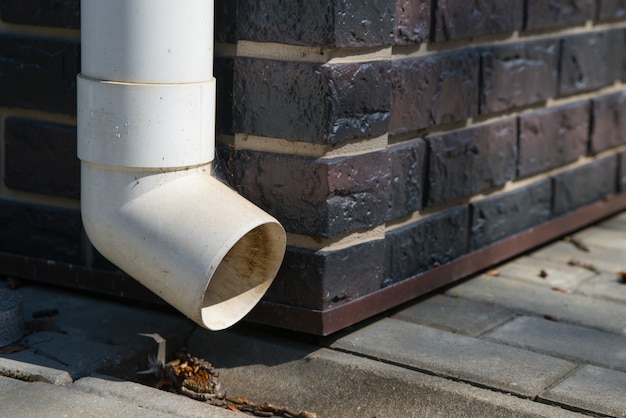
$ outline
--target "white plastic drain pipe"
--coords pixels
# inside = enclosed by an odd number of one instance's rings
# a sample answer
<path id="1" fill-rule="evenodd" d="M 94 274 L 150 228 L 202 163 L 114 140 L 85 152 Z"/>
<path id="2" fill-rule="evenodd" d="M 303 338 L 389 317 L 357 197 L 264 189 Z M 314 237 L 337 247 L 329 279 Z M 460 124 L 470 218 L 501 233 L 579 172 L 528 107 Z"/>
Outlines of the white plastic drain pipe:
<path id="1" fill-rule="evenodd" d="M 279 222 L 210 175 L 214 152 L 215 80 L 213 76 L 213 0 L 81 0 L 82 73 L 78 75 L 78 155 L 81 160 L 81 207 L 84 226 L 91 243 L 108 259 L 197 323 L 212 330 L 223 329 L 240 320 L 261 298 L 273 280 L 282 261 L 286 243 L 285 233 Z"/>

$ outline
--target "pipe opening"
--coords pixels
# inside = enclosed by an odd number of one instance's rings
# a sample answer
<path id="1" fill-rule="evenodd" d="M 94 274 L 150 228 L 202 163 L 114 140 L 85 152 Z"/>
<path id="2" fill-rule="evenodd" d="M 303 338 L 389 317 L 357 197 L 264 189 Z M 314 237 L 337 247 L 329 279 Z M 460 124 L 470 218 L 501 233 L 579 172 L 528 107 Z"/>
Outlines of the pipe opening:
<path id="1" fill-rule="evenodd" d="M 241 238 L 227 253 L 215 271 L 209 282 L 203 298 L 201 313 L 203 322 L 209 329 L 216 330 L 223 329 L 243 318 L 260 299 L 269 287 L 273 280 L 284 254 L 283 230 L 279 223 L 266 223 L 255 228 Z"/>

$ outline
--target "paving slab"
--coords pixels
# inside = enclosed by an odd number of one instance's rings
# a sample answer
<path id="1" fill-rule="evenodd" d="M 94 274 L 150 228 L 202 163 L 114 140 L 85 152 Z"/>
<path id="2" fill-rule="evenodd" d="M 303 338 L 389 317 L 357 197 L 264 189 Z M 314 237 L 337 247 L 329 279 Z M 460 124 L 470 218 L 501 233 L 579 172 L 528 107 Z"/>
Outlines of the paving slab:
<path id="1" fill-rule="evenodd" d="M 73 384 L 71 388 L 87 393 L 97 395 L 104 398 L 132 404 L 140 408 L 176 416 L 192 417 L 241 418 L 242 414 L 231 411 L 175 394 L 162 391 L 136 383 L 109 378 L 93 376 L 79 379 Z"/>
<path id="2" fill-rule="evenodd" d="M 266 401 L 289 406 L 293 409 L 314 411 L 322 417 L 360 418 L 365 417 L 474 417 L 508 416 L 523 417 L 577 417 L 581 415 L 567 410 L 472 386 L 464 383 L 425 374 L 405 368 L 358 356 L 323 348 L 318 348 L 275 337 L 270 337 L 254 332 L 241 333 L 228 331 L 219 333 L 197 330 L 189 341 L 189 350 L 211 360 L 220 369 L 220 377 L 229 396 L 243 396 L 256 402 Z"/>
<path id="3" fill-rule="evenodd" d="M 1 376 L 0 377 L 0 392 L 14 389 L 27 384 L 29 383 L 17 379 Z"/>
<path id="4" fill-rule="evenodd" d="M 573 369 L 576 365 L 564 360 L 504 345 L 481 340 L 392 319 L 384 319 L 337 340 L 332 347 L 418 369 L 444 376 L 475 383 L 499 390 L 530 397 L 534 397 Z"/>
<path id="5" fill-rule="evenodd" d="M 621 213 L 597 224 L 596 223 L 596 227 L 605 228 L 615 230 L 622 230 L 626 231 L 626 213 Z"/>
<path id="6" fill-rule="evenodd" d="M 531 258 L 546 259 L 566 264 L 571 260 L 574 259 L 586 264 L 592 265 L 601 271 L 612 273 L 625 269 L 626 259 L 626 248 L 613 248 L 605 247 L 594 249 L 590 252 L 584 252 L 577 249 L 572 244 L 562 241 L 558 241 L 530 254 Z"/>
<path id="7" fill-rule="evenodd" d="M 569 294 L 560 292 L 512 278 L 504 278 L 481 275 L 450 289 L 445 293 L 482 302 L 493 303 L 518 312 L 539 316 L 550 315 L 564 322 L 568 322 L 593 328 L 616 334 L 626 335 L 626 305 L 609 301 L 596 299 L 571 293 Z"/>
<path id="8" fill-rule="evenodd" d="M 54 385 L 38 382 L 34 382 L 9 391 L 0 391 L 0 416 L 4 417 L 29 418 L 56 418 L 79 417 L 158 417 L 170 417 L 173 415 L 158 411 L 142 408 L 136 405 L 114 399 L 106 398 L 72 389 L 70 387 Z"/>
<path id="9" fill-rule="evenodd" d="M 561 404 L 574 406 L 581 409 L 618 417 L 626 417 L 626 377 L 625 373 L 594 366 L 588 365 L 582 367 L 562 382 L 542 395 L 542 399 Z"/>
<path id="10" fill-rule="evenodd" d="M 574 292 L 599 299 L 607 300 L 625 305 L 626 305 L 626 284 L 621 280 L 617 274 L 611 273 L 604 273 L 594 276 L 583 283 Z"/>
<path id="11" fill-rule="evenodd" d="M 559 287 L 571 290 L 578 288 L 579 286 L 596 275 L 594 272 L 569 265 L 565 263 L 542 259 L 534 257 L 520 257 L 515 260 L 499 266 L 496 269 L 500 277 L 512 277 L 532 283 L 548 287 Z"/>
<path id="12" fill-rule="evenodd" d="M 72 383 L 73 379 L 67 371 L 47 367 L 34 363 L 23 362 L 7 358 L 0 357 L 0 375 L 8 377 L 20 376 L 21 378 L 33 381 L 41 381 L 57 385 L 67 385 Z"/>
<path id="13" fill-rule="evenodd" d="M 626 371 L 626 337 L 582 327 L 548 320 L 536 317 L 523 316 L 510 321 L 494 330 L 485 336 L 489 340 L 547 354 L 575 362 L 595 364 L 609 368 Z"/>
<path id="14" fill-rule="evenodd" d="M 432 327 L 473 337 L 477 337 L 514 317 L 515 313 L 494 305 L 477 302 L 466 299 L 437 295 L 398 312 L 392 318 L 426 326 Z"/>
<path id="15" fill-rule="evenodd" d="M 585 229 L 574 235 L 585 243 L 584 244 L 588 246 L 591 252 L 599 251 L 600 252 L 605 248 L 626 249 L 626 234 L 621 230 L 616 230 L 592 226 Z"/>

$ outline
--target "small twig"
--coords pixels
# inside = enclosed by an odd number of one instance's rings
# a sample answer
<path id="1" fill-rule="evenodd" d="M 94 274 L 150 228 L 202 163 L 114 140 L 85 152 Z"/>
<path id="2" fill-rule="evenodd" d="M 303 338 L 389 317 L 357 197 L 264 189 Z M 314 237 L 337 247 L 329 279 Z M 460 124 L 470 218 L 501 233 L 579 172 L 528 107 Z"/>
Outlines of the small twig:
<path id="1" fill-rule="evenodd" d="M 573 236 L 565 236 L 564 239 L 565 242 L 568 242 L 575 246 L 578 249 L 584 252 L 590 252 L 590 250 L 588 246 L 578 238 L 577 238 Z"/>

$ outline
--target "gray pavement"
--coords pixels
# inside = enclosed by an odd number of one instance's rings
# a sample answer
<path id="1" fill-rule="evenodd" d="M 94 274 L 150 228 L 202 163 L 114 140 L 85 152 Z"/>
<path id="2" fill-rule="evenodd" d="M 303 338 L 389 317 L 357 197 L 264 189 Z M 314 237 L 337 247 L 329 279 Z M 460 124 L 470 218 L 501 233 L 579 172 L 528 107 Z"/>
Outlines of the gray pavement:
<path id="1" fill-rule="evenodd" d="M 449 288 L 327 338 L 315 338 L 243 324 L 221 332 L 204 331 L 175 312 L 152 310 L 102 298 L 30 284 L 14 290 L 23 297 L 25 318 L 29 320 L 34 312 L 55 309 L 54 322 L 29 323 L 32 333 L 15 345 L 16 353 L 5 347 L 0 355 L 0 416 L 31 417 L 104 416 L 187 416 L 236 417 L 242 414 L 134 382 L 158 348 L 154 340 L 138 335 L 157 333 L 167 340 L 168 354 L 185 344 L 191 354 L 208 360 L 219 369 L 222 387 L 229 397 L 245 397 L 257 403 L 266 402 L 287 406 L 294 411 L 313 411 L 321 417 L 538 417 L 605 416 L 626 417 L 626 287 L 616 272 L 626 269 L 626 212 L 574 234 L 591 249 L 587 253 L 562 239 Z"/>

